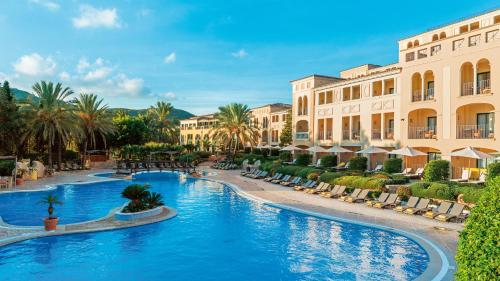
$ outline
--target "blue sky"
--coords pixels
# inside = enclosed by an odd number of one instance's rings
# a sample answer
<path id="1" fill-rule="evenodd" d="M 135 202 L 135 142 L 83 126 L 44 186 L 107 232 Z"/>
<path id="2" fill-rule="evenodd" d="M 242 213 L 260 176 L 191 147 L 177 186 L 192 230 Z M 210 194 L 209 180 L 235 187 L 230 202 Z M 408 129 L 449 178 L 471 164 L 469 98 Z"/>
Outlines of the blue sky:
<path id="1" fill-rule="evenodd" d="M 0 80 L 8 79 L 14 87 L 29 90 L 33 83 L 43 79 L 61 82 L 78 92 L 92 92 L 101 96 L 113 107 L 145 108 L 159 100 L 169 101 L 176 107 L 198 114 L 214 112 L 218 106 L 231 102 L 239 102 L 255 106 L 275 102 L 291 102 L 290 80 L 309 74 L 337 75 L 340 70 L 365 63 L 386 64 L 397 62 L 397 40 L 432 27 L 496 7 L 499 2 L 494 0 L 470 1 L 459 0 L 451 1 L 328 1 L 220 0 L 150 1 L 2 0 L 0 4 L 0 32 L 2 39 L 0 51 Z"/>

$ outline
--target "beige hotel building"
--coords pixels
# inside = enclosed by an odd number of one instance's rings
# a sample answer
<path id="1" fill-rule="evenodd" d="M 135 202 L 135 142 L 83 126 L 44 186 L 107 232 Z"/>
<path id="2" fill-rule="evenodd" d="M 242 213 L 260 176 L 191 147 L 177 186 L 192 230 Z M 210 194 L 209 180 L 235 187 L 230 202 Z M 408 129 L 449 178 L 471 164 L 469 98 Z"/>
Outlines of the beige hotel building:
<path id="1" fill-rule="evenodd" d="M 312 75 L 291 81 L 293 104 L 292 111 L 294 144 L 303 148 L 314 146 L 329 147 L 333 145 L 340 145 L 355 151 L 371 145 L 390 150 L 408 145 L 429 155 L 404 159 L 407 166 L 415 169 L 423 166 L 431 159 L 443 159 L 451 161 L 453 179 L 459 177 L 463 168 L 472 169 L 472 176 L 478 176 L 479 170 L 487 165 L 487 161 L 449 156 L 452 152 L 470 146 L 490 154 L 500 154 L 500 122 L 495 120 L 500 108 L 500 9 L 492 11 L 402 39 L 398 42 L 399 50 L 399 62 L 384 66 L 368 64 L 341 71 L 339 77 Z M 387 155 L 370 156 L 371 167 L 382 162 Z M 353 155 L 341 155 L 345 160 Z"/>
<path id="2" fill-rule="evenodd" d="M 251 115 L 251 123 L 258 129 L 259 135 L 259 141 L 257 145 L 266 146 L 264 145 L 278 146 L 280 142 L 280 136 L 285 124 L 286 115 L 290 112 L 292 105 L 280 103 L 274 103 L 250 109 Z M 210 148 L 205 148 L 203 144 L 207 143 L 214 144 L 210 135 L 213 128 L 217 122 L 214 114 L 210 114 L 208 115 L 196 116 L 186 119 L 180 121 L 180 143 L 197 145 L 203 150 L 210 150 Z"/>

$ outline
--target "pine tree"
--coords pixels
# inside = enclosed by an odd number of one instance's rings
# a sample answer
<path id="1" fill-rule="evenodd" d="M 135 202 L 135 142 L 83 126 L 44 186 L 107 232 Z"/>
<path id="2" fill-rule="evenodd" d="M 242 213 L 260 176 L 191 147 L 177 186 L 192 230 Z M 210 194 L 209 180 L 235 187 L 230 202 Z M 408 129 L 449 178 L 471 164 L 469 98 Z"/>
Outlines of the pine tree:
<path id="1" fill-rule="evenodd" d="M 293 141 L 292 136 L 292 118 L 291 111 L 289 111 L 286 116 L 284 128 L 283 129 L 280 136 L 280 145 L 283 146 L 290 145 L 292 142 Z"/>
<path id="2" fill-rule="evenodd" d="M 19 107 L 15 104 L 15 99 L 12 93 L 8 82 L 6 80 L 0 90 L 0 155 L 5 154 L 13 154 L 17 152 L 17 148 L 20 144 L 20 140 L 22 135 L 21 128 L 22 130 L 22 119 L 19 112 Z"/>

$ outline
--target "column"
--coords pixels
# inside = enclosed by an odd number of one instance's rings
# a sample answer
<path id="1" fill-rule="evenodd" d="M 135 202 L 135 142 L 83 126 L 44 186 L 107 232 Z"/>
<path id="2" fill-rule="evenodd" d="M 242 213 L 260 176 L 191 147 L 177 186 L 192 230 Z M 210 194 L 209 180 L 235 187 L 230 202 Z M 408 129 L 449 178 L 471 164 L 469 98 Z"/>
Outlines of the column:
<path id="1" fill-rule="evenodd" d="M 425 86 L 424 76 L 421 76 L 421 98 L 422 102 L 424 100 Z"/>
<path id="2" fill-rule="evenodd" d="M 349 132 L 348 130 L 349 138 L 347 139 L 352 140 L 352 130 L 353 116 L 349 116 Z"/>
<path id="3" fill-rule="evenodd" d="M 473 95 L 476 95 L 477 93 L 477 69 L 475 65 L 473 65 Z"/>
<path id="4" fill-rule="evenodd" d="M 385 81 L 383 80 L 381 81 L 382 85 L 382 91 L 381 95 L 383 96 L 385 93 Z"/>
<path id="5" fill-rule="evenodd" d="M 381 127 L 380 131 L 381 129 L 380 135 L 381 133 L 381 139 L 385 139 L 385 113 L 381 113 L 381 124 L 380 129 Z"/>

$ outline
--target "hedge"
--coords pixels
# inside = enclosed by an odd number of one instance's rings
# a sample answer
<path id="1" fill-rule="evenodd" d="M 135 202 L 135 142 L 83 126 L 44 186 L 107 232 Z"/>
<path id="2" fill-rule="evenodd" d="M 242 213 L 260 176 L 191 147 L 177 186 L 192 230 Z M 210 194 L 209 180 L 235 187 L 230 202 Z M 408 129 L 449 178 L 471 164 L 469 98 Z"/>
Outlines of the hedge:
<path id="1" fill-rule="evenodd" d="M 438 181 L 447 180 L 449 179 L 449 162 L 445 160 L 431 160 L 431 161 L 427 163 L 424 169 L 423 181 L 432 182 Z"/>
<path id="2" fill-rule="evenodd" d="M 294 176 L 300 172 L 303 168 L 304 167 L 289 165 L 287 166 L 283 166 L 279 168 L 278 168 L 276 172 L 288 175 Z"/>
<path id="3" fill-rule="evenodd" d="M 369 160 L 365 157 L 354 157 L 349 160 L 349 168 L 347 169 L 351 170 L 364 171 L 367 169 L 367 162 Z"/>
<path id="4" fill-rule="evenodd" d="M 307 154 L 298 154 L 296 158 L 296 160 L 295 164 L 301 166 L 306 166 L 310 164 L 311 159 L 311 155 Z"/>
<path id="5" fill-rule="evenodd" d="M 329 184 L 334 184 L 334 180 L 344 175 L 343 173 L 339 172 L 326 172 L 322 174 L 321 174 L 319 178 L 320 181 L 322 182 L 331 183 Z"/>
<path id="6" fill-rule="evenodd" d="M 485 191 L 485 188 L 469 185 L 465 185 L 461 186 L 456 186 L 455 191 L 455 196 L 458 197 L 461 193 L 463 196 L 463 201 L 467 203 L 477 203 L 482 195 Z"/>
<path id="7" fill-rule="evenodd" d="M 488 167 L 488 179 L 492 179 L 498 177 L 496 176 L 500 176 L 500 162 L 494 162 L 496 163 L 491 163 Z"/>
<path id="8" fill-rule="evenodd" d="M 299 176 L 304 179 L 308 177 L 308 175 L 312 173 L 316 173 L 319 174 L 323 172 L 323 170 L 315 168 L 301 168 L 301 170 L 297 173 L 294 175 Z"/>
<path id="9" fill-rule="evenodd" d="M 279 159 L 285 162 L 289 162 L 290 161 L 292 156 L 290 152 L 288 151 L 284 151 L 279 154 Z"/>
<path id="10" fill-rule="evenodd" d="M 385 184 L 385 180 L 383 179 L 359 176 L 344 176 L 333 180 L 334 185 L 335 184 L 356 188 L 378 190 L 380 190 L 379 191 L 383 189 Z"/>
<path id="11" fill-rule="evenodd" d="M 386 160 L 385 160 L 383 164 L 383 170 L 387 173 L 398 173 L 402 171 L 402 159 L 398 158 L 390 158 Z"/>
<path id="12" fill-rule="evenodd" d="M 465 229 L 460 233 L 456 258 L 457 266 L 457 270 L 455 276 L 457 281 L 474 280 L 497 280 L 500 275 L 500 249 L 499 245 L 500 221 L 500 181 L 500 177 L 488 180 L 487 189 L 481 197 L 476 207 L 472 209 L 471 214 L 465 222 Z"/>
<path id="13" fill-rule="evenodd" d="M 434 199 L 453 200 L 455 199 L 455 191 L 453 187 L 447 184 L 443 183 L 433 182 L 435 183 L 415 183 L 410 186 L 412 195 L 418 197 Z"/>
<path id="14" fill-rule="evenodd" d="M 335 155 L 325 155 L 320 158 L 321 160 L 321 167 L 326 168 L 328 168 L 336 166 L 337 158 Z"/>

